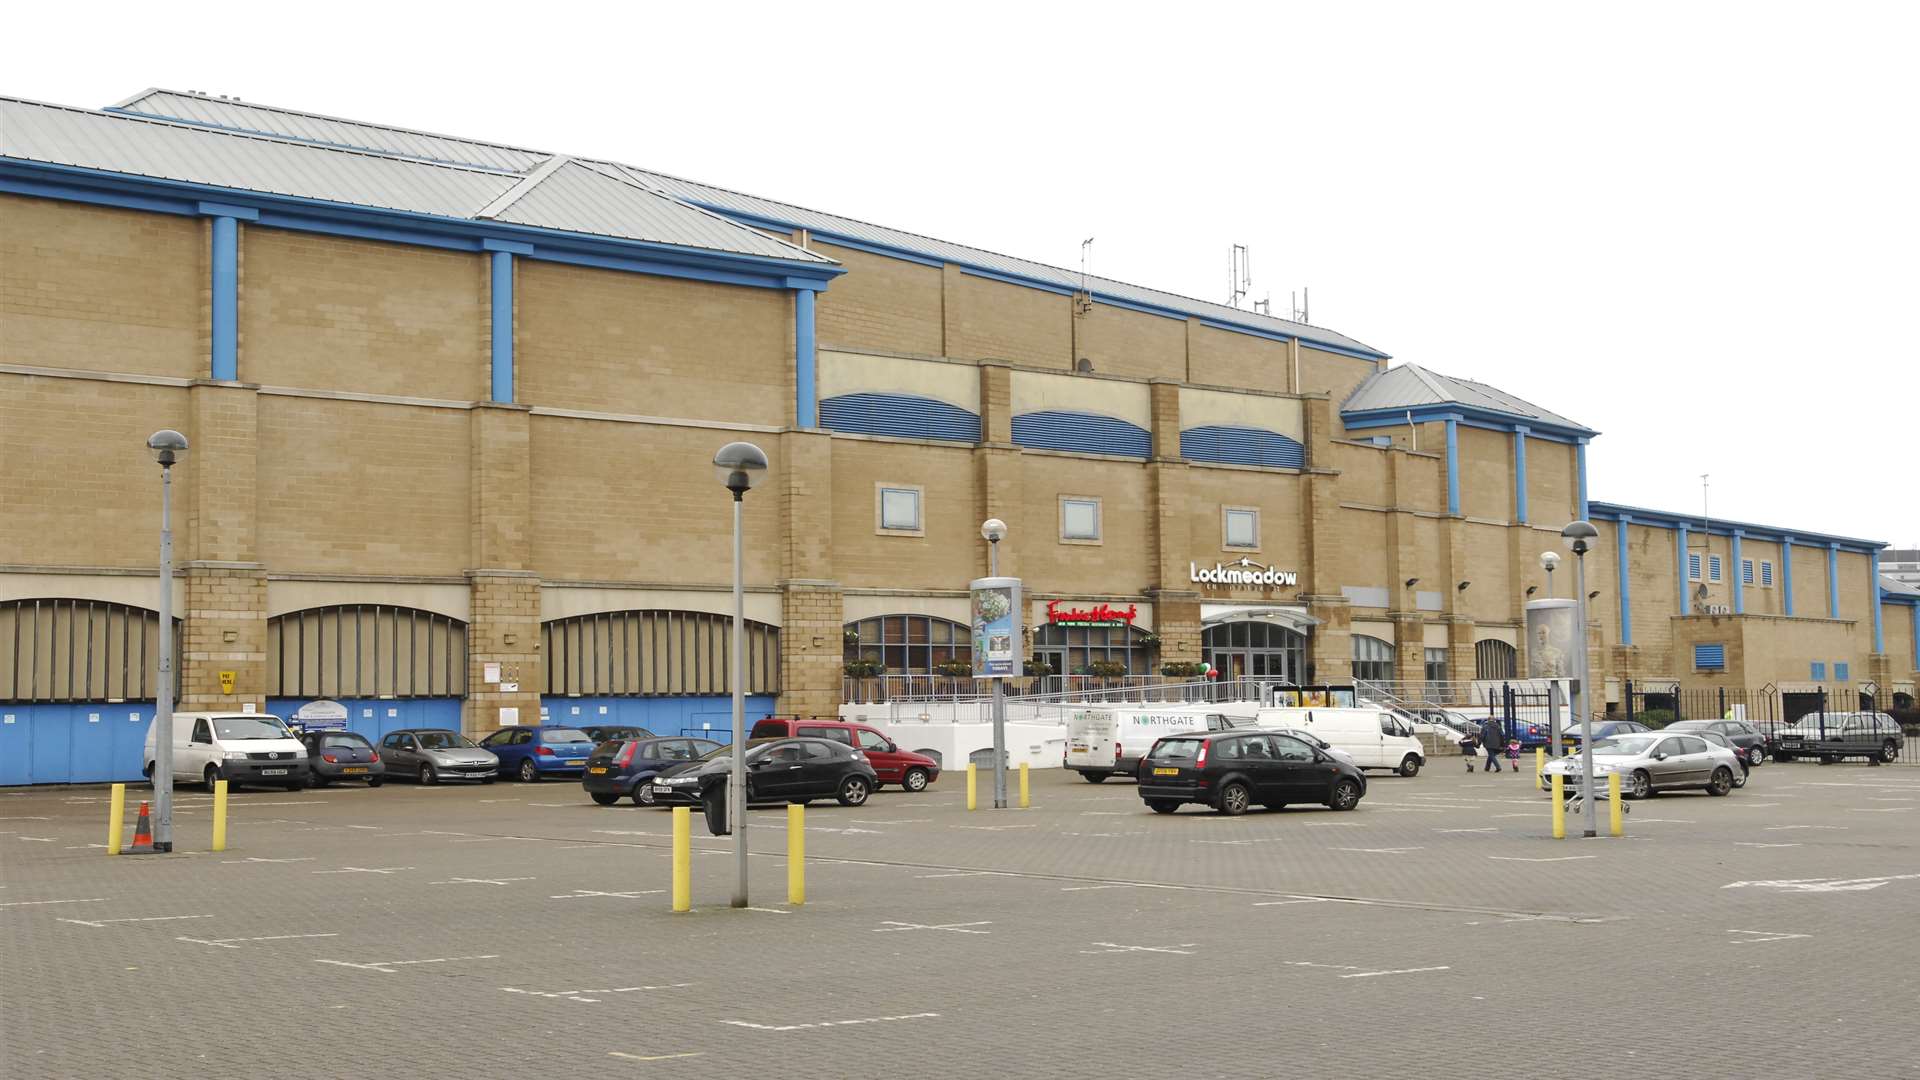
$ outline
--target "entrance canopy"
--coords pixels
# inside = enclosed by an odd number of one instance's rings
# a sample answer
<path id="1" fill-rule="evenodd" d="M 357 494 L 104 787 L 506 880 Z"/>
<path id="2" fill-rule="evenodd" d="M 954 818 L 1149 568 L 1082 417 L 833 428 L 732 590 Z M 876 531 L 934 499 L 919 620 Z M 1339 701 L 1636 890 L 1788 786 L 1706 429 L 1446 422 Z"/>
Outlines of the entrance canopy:
<path id="1" fill-rule="evenodd" d="M 1321 621 L 1306 613 L 1305 608 L 1297 605 L 1247 604 L 1212 604 L 1202 603 L 1201 608 L 1201 621 L 1203 626 L 1244 621 L 1254 621 L 1278 624 L 1303 634 Z"/>

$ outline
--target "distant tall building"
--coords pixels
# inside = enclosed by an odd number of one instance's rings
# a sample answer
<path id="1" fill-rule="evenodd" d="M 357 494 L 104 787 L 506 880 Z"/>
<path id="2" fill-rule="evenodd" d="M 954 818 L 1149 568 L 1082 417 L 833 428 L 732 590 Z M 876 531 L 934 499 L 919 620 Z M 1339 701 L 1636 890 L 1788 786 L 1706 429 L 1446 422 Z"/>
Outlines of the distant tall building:
<path id="1" fill-rule="evenodd" d="M 1910 548 L 1904 549 L 1891 548 L 1881 551 L 1880 570 L 1882 576 L 1911 586 L 1920 587 L 1920 548 Z"/>

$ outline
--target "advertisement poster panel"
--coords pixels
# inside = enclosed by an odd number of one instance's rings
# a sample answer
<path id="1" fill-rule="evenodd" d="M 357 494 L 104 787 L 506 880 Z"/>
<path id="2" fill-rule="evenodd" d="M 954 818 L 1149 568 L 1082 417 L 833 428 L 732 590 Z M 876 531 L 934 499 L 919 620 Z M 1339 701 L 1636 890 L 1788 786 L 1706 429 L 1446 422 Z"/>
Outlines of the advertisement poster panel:
<path id="1" fill-rule="evenodd" d="M 1009 678 L 1023 675 L 1021 659 L 1023 648 L 1021 585 L 1019 579 L 1008 577 L 978 578 L 970 582 L 973 674 L 975 678 Z"/>

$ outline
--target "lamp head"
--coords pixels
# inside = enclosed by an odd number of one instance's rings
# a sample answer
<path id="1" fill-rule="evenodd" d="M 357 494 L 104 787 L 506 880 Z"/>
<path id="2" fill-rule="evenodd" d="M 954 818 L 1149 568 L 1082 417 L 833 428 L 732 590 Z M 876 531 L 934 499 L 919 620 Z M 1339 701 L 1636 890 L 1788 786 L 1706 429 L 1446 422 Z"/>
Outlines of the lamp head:
<path id="1" fill-rule="evenodd" d="M 1420 580 L 1418 577 L 1406 579 L 1404 584 L 1406 588 L 1411 588 L 1418 584 Z"/>
<path id="2" fill-rule="evenodd" d="M 981 524 L 981 536 L 990 543 L 996 544 L 1007 537 L 1008 527 L 1003 520 L 996 518 L 990 518 Z"/>
<path id="3" fill-rule="evenodd" d="M 1597 589 L 1588 593 L 1587 597 L 1590 601 L 1597 598 L 1600 593 Z"/>
<path id="4" fill-rule="evenodd" d="M 1540 564 L 1546 572 L 1551 573 L 1556 569 L 1561 559 L 1559 554 L 1548 550 L 1539 556 Z"/>
<path id="5" fill-rule="evenodd" d="M 176 430 L 162 429 L 149 437 L 147 444 L 155 459 L 164 468 L 170 467 L 184 457 L 189 447 L 187 438 Z"/>
<path id="6" fill-rule="evenodd" d="M 1538 586 L 1529 585 L 1525 591 L 1525 595 L 1530 597 L 1538 590 Z"/>
<path id="7" fill-rule="evenodd" d="M 769 462 L 764 452 L 754 444 L 746 442 L 732 442 L 722 447 L 715 455 L 713 461 L 716 477 L 738 499 L 764 479 Z"/>
<path id="8" fill-rule="evenodd" d="M 1577 520 L 1564 527 L 1561 533 L 1562 537 L 1570 542 L 1570 546 L 1576 555 L 1584 555 L 1590 548 L 1590 541 L 1598 537 L 1600 532 L 1587 520 Z"/>
<path id="9" fill-rule="evenodd" d="M 1465 591 L 1471 584 L 1471 580 L 1461 580 L 1456 587 L 1457 591 Z"/>

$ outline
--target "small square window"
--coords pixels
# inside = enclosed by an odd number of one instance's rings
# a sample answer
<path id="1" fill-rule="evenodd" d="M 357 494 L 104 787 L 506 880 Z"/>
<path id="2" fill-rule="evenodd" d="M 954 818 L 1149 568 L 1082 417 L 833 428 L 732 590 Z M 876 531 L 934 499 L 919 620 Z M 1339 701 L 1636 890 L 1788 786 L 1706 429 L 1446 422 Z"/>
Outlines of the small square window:
<path id="1" fill-rule="evenodd" d="M 1062 496 L 1060 500 L 1060 538 L 1062 542 L 1075 543 L 1098 543 L 1101 539 L 1101 502 L 1098 498 Z"/>
<path id="2" fill-rule="evenodd" d="M 892 485 L 881 484 L 876 486 L 877 531 L 888 534 L 924 535 L 922 515 L 922 489 L 916 486 Z"/>
<path id="3" fill-rule="evenodd" d="M 1850 677 L 1849 664 L 1845 662 L 1835 662 L 1833 666 L 1835 681 L 1842 682 L 1848 681 Z"/>
<path id="4" fill-rule="evenodd" d="M 1228 507 L 1223 509 L 1224 547 L 1236 549 L 1256 550 L 1260 547 L 1259 513 L 1257 509 Z"/>
<path id="5" fill-rule="evenodd" d="M 1702 559 L 1699 553 L 1689 553 L 1688 558 L 1689 580 L 1699 581 L 1702 577 Z"/>
<path id="6" fill-rule="evenodd" d="M 1826 677 L 1826 662 L 1814 661 L 1810 663 L 1810 676 L 1812 680 L 1818 682 L 1825 681 Z"/>
<path id="7" fill-rule="evenodd" d="M 1708 560 L 1708 581 L 1718 583 L 1723 581 L 1722 564 L 1721 556 L 1711 555 Z"/>
<path id="8" fill-rule="evenodd" d="M 1753 560 L 1742 560 L 1742 583 L 1746 585 L 1753 585 L 1755 581 L 1755 569 Z"/>
<path id="9" fill-rule="evenodd" d="M 1763 588 L 1771 588 L 1774 584 L 1774 564 L 1769 561 L 1762 561 L 1760 565 L 1760 583 Z"/>

